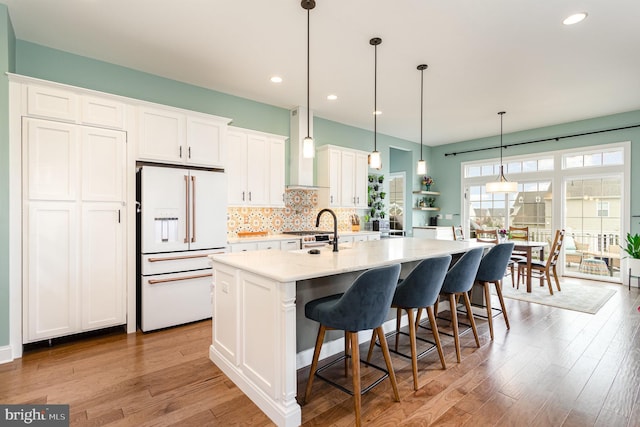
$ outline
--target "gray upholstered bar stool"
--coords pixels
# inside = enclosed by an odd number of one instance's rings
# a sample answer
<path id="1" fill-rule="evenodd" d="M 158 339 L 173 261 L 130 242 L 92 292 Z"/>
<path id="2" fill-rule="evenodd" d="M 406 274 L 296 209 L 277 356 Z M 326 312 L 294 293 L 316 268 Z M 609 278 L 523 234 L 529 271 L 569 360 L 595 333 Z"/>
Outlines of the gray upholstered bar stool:
<path id="1" fill-rule="evenodd" d="M 476 282 L 484 288 L 484 297 L 491 339 L 494 340 L 493 321 L 493 317 L 491 303 L 490 284 L 494 283 L 501 308 L 497 313 L 501 312 L 504 318 L 507 328 L 510 329 L 510 327 L 502 293 L 501 284 L 507 268 L 511 260 L 512 253 L 514 246 L 513 242 L 499 244 L 491 248 L 487 254 L 482 258 L 475 278 Z M 483 315 L 478 317 L 486 318 Z"/>
<path id="2" fill-rule="evenodd" d="M 418 355 L 416 339 L 432 343 L 427 340 L 416 337 L 416 322 L 414 318 L 414 309 L 421 309 L 426 307 L 434 340 L 433 344 L 437 349 L 443 369 L 447 369 L 443 353 L 436 322 L 433 307 L 438 298 L 443 282 L 451 261 L 451 255 L 445 256 L 425 259 L 412 269 L 405 279 L 401 280 L 395 291 L 391 307 L 397 309 L 395 337 L 395 348 L 391 351 L 401 356 L 410 357 L 402 353 L 398 352 L 399 338 L 401 334 L 406 336 L 406 333 L 400 331 L 401 319 L 403 309 L 407 312 L 412 365 L 414 390 L 418 390 L 417 360 L 433 349 L 433 345 Z M 370 360 L 374 346 L 376 334 L 374 331 L 366 361 Z"/>
<path id="3" fill-rule="evenodd" d="M 395 400 L 400 401 L 395 376 L 382 326 L 387 316 L 398 280 L 400 271 L 400 264 L 367 270 L 358 276 L 344 294 L 333 295 L 311 301 L 305 305 L 305 316 L 320 323 L 309 376 L 306 388 L 304 403 L 309 401 L 314 377 L 317 376 L 344 391 L 354 396 L 354 406 L 357 426 L 361 425 L 361 395 L 388 377 L 391 382 Z M 361 390 L 358 331 L 374 329 L 379 337 L 387 369 L 383 369 L 364 361 L 368 365 L 385 372 L 383 377 L 364 390 Z M 326 330 L 345 330 L 345 355 L 318 370 L 318 361 Z M 353 390 L 351 391 L 319 375 L 319 371 L 350 356 L 352 363 L 352 374 Z M 347 354 L 350 346 L 352 355 Z"/>
<path id="4" fill-rule="evenodd" d="M 483 247 L 471 249 L 467 252 L 451 267 L 447 273 L 440 294 L 448 298 L 451 312 L 451 319 L 453 330 L 453 334 L 456 350 L 457 361 L 461 362 L 461 357 L 457 315 L 457 299 L 460 295 L 463 297 L 470 325 L 474 335 L 477 347 L 480 347 L 477 331 L 472 312 L 468 293 L 472 288 L 483 253 Z M 438 311 L 438 303 L 436 302 L 435 310 Z"/>

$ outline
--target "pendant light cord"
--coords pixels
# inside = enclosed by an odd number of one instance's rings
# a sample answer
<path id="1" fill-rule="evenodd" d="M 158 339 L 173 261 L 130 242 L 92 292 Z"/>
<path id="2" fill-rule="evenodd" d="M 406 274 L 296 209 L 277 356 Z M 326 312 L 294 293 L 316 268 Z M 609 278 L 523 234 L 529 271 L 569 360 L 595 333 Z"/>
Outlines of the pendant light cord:
<path id="1" fill-rule="evenodd" d="M 377 43 L 374 46 L 374 113 L 373 111 L 374 117 L 374 151 L 377 151 L 377 140 L 376 142 L 377 134 Z"/>
<path id="2" fill-rule="evenodd" d="M 500 116 L 500 124 L 501 122 L 500 131 L 500 173 L 501 177 L 504 177 L 503 168 L 503 151 L 502 153 L 503 147 L 503 115 L 507 112 L 503 111 L 498 113 Z"/>
<path id="3" fill-rule="evenodd" d="M 309 102 L 310 94 L 310 9 L 307 9 L 307 69 L 307 138 L 310 138 L 310 100 Z"/>
<path id="4" fill-rule="evenodd" d="M 423 88 L 424 78 L 423 79 L 424 73 L 424 68 L 421 67 L 423 66 L 419 66 L 421 73 L 421 95 L 420 100 L 421 104 L 420 129 L 420 142 L 421 148 L 420 152 L 421 156 L 420 159 L 422 162 L 423 158 L 423 98 L 424 92 Z"/>

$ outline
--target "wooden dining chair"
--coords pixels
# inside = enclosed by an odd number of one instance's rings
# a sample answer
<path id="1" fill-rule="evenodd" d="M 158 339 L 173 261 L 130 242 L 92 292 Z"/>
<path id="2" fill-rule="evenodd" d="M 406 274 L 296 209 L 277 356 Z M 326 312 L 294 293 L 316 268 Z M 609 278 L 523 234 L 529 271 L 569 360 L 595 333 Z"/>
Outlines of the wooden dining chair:
<path id="1" fill-rule="evenodd" d="M 510 226 L 509 231 L 510 240 L 519 241 L 529 241 L 529 227 L 527 226 L 522 227 Z M 526 261 L 527 253 L 524 251 L 520 251 L 514 250 L 511 256 L 512 263 L 511 265 L 512 270 L 519 261 Z M 512 287 L 516 285 L 513 280 L 512 281 Z M 512 277 L 513 279 L 513 269 L 512 271 Z"/>
<path id="2" fill-rule="evenodd" d="M 460 240 L 464 240 L 464 233 L 462 227 L 463 226 L 452 226 L 453 238 L 454 241 Z"/>
<path id="3" fill-rule="evenodd" d="M 498 236 L 498 231 L 495 229 L 486 229 L 488 230 L 481 229 L 483 230 L 476 230 L 476 239 L 478 242 L 482 242 L 498 244 L 499 241 Z"/>
<path id="4" fill-rule="evenodd" d="M 540 280 L 541 287 L 546 279 L 551 296 L 553 294 L 553 288 L 551 280 L 552 273 L 558 291 L 561 291 L 560 285 L 556 268 L 562 247 L 565 233 L 565 230 L 556 230 L 554 240 L 551 249 L 551 251 L 546 261 L 532 260 L 531 263 L 531 272 L 533 277 L 534 273 Z M 518 267 L 517 286 L 519 289 L 520 277 L 526 275 L 526 260 L 524 261 L 518 261 Z"/>

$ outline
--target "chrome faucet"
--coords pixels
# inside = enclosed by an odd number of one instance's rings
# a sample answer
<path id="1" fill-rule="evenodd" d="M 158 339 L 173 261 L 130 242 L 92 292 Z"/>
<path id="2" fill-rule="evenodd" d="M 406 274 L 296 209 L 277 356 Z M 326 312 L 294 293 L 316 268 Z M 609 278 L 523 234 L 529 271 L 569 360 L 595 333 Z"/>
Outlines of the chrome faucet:
<path id="1" fill-rule="evenodd" d="M 337 222 L 337 218 L 335 214 L 331 209 L 325 208 L 320 211 L 317 216 L 316 221 L 316 227 L 319 227 L 320 219 L 321 215 L 326 212 L 330 213 L 331 214 L 333 218 L 334 228 L 333 248 L 333 252 L 338 252 L 338 243 Z"/>

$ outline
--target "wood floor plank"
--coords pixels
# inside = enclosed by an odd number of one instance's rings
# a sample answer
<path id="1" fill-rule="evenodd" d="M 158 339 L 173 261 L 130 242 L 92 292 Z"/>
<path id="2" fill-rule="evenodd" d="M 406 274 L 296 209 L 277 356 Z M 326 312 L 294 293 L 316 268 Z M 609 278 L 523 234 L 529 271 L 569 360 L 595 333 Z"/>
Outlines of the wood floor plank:
<path id="1" fill-rule="evenodd" d="M 486 320 L 478 320 L 481 348 L 476 348 L 472 333 L 461 335 L 462 361 L 457 364 L 452 337 L 442 336 L 447 369 L 443 371 L 435 351 L 419 360 L 419 389 L 415 392 L 409 359 L 392 355 L 401 401 L 395 403 L 389 383 L 385 380 L 362 398 L 363 425 L 376 426 L 470 426 L 528 425 L 537 427 L 606 426 L 638 427 L 640 416 L 640 333 L 640 290 L 619 286 L 616 295 L 595 315 L 576 312 L 514 300 L 506 300 L 512 329 L 507 330 L 501 317 L 494 318 L 495 340 L 490 340 Z M 204 321 L 147 334 L 114 332 L 77 341 L 57 344 L 50 348 L 35 348 L 25 352 L 23 358 L 0 366 L 0 403 L 70 403 L 71 426 L 98 426 L 270 426 L 274 424 L 207 358 L 211 339 L 211 321 Z M 312 399 L 302 409 L 303 426 L 351 426 L 355 423 L 352 397 L 321 381 L 315 381 Z M 303 391 L 309 371 L 298 371 L 298 389 Z M 374 363 L 384 365 L 379 350 L 374 353 Z M 365 379 L 372 377 L 374 369 L 362 367 Z M 439 320 L 444 332 L 449 326 L 447 320 Z M 429 332 L 421 329 L 418 333 L 429 338 Z M 367 344 L 360 349 L 366 353 Z"/>

